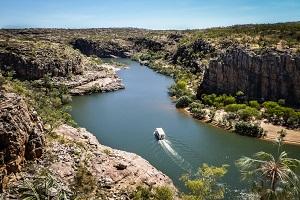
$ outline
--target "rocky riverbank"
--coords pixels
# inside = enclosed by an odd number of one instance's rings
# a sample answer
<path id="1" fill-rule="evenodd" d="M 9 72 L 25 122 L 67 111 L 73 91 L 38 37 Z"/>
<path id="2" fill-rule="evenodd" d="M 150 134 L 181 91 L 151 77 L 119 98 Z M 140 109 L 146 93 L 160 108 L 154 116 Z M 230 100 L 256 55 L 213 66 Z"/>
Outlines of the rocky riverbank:
<path id="1" fill-rule="evenodd" d="M 175 194 L 177 191 L 170 178 L 165 175 L 156 169 L 147 161 L 135 154 L 114 149 L 100 144 L 94 135 L 82 128 L 74 128 L 68 125 L 62 124 L 51 132 L 46 135 L 43 126 L 35 112 L 29 109 L 20 96 L 12 93 L 6 93 L 1 96 L 0 118 L 1 138 L 1 153 L 2 157 L 1 172 L 1 185 L 4 190 L 2 194 L 2 198 L 7 199 L 18 199 L 24 195 L 24 188 L 29 192 L 31 189 L 27 186 L 38 187 L 34 184 L 42 184 L 50 178 L 54 184 L 48 188 L 51 192 L 50 196 L 54 197 L 59 196 L 61 192 L 70 197 L 77 197 L 84 196 L 89 199 L 130 199 L 138 187 L 154 188 L 162 186 L 168 186 Z"/>

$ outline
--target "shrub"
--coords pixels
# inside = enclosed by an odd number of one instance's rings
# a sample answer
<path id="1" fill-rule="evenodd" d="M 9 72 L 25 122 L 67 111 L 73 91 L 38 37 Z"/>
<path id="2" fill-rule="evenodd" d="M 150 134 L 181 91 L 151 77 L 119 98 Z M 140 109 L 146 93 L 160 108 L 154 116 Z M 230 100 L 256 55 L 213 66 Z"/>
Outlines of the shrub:
<path id="1" fill-rule="evenodd" d="M 195 109 L 201 109 L 205 106 L 202 104 L 197 102 L 193 102 L 189 105 L 190 109 L 190 110 Z"/>
<path id="2" fill-rule="evenodd" d="M 68 94 L 63 94 L 61 98 L 61 101 L 63 105 L 64 105 L 68 104 L 72 102 L 72 96 Z"/>
<path id="3" fill-rule="evenodd" d="M 284 106 L 285 104 L 285 99 L 279 99 L 278 102 L 279 105 Z"/>
<path id="4" fill-rule="evenodd" d="M 193 115 L 193 117 L 200 120 L 205 118 L 207 114 L 205 110 L 196 108 L 197 109 L 194 109 L 191 111 Z"/>
<path id="5" fill-rule="evenodd" d="M 141 187 L 143 186 L 138 186 L 137 189 L 133 195 L 133 200 L 147 200 L 151 198 L 152 196 L 151 192 L 149 188 Z"/>
<path id="6" fill-rule="evenodd" d="M 204 94 L 203 96 L 202 94 L 202 102 L 206 105 L 213 106 L 213 105 L 215 101 L 215 98 L 218 96 L 216 94 L 212 94 L 208 95 Z"/>
<path id="7" fill-rule="evenodd" d="M 87 195 L 91 194 L 95 190 L 97 186 L 97 182 L 95 178 L 85 165 L 82 163 L 81 163 L 78 168 L 76 174 L 74 178 L 73 187 L 74 187 L 74 191 L 76 191 L 76 195 L 77 197 L 80 196 Z"/>
<path id="8" fill-rule="evenodd" d="M 260 109 L 260 105 L 257 101 L 253 100 L 255 101 L 249 101 L 249 106 L 253 108 Z"/>
<path id="9" fill-rule="evenodd" d="M 240 91 L 238 91 L 237 93 L 236 91 L 236 96 L 238 103 L 242 103 L 245 99 L 245 95 L 244 92 Z"/>
<path id="10" fill-rule="evenodd" d="M 214 93 L 209 95 L 204 94 L 202 97 L 202 99 L 203 103 L 210 106 L 214 106 L 218 108 L 225 106 L 229 104 L 237 103 L 235 97 L 231 96 L 229 96 L 225 94 L 218 96 Z"/>
<path id="11" fill-rule="evenodd" d="M 188 175 L 183 175 L 181 178 L 185 185 L 189 191 L 189 193 L 183 195 L 183 199 L 189 200 L 212 199 L 224 199 L 224 197 L 225 189 L 224 184 L 220 184 L 219 182 L 223 176 L 227 173 L 227 170 L 228 166 L 226 165 L 220 166 L 222 167 L 208 166 L 207 164 L 203 164 L 202 167 L 200 167 L 196 176 L 192 177 Z"/>
<path id="12" fill-rule="evenodd" d="M 155 188 L 154 195 L 155 199 L 158 200 L 172 200 L 174 199 L 174 195 L 172 190 L 168 187 L 164 186 L 159 187 Z"/>
<path id="13" fill-rule="evenodd" d="M 137 200 L 173 200 L 174 198 L 174 194 L 172 190 L 168 187 L 166 186 L 162 186 L 154 188 L 154 190 L 151 190 L 151 188 L 142 186 L 138 186 L 133 194 L 132 198 L 130 199 Z"/>
<path id="14" fill-rule="evenodd" d="M 190 97 L 187 96 L 183 96 L 179 98 L 176 103 L 176 107 L 179 108 L 185 108 L 189 106 L 189 105 L 192 101 Z"/>
<path id="15" fill-rule="evenodd" d="M 260 112 L 255 108 L 249 107 L 247 105 L 247 107 L 238 111 L 237 113 L 241 119 L 245 120 L 246 121 L 250 119 L 251 117 L 255 117 L 256 118 L 260 116 Z"/>
<path id="16" fill-rule="evenodd" d="M 255 124 L 253 124 L 241 121 L 235 124 L 235 132 L 238 134 L 247 136 L 256 137 L 261 137 L 263 134 L 263 130 L 259 125 Z"/>
<path id="17" fill-rule="evenodd" d="M 263 105 L 266 109 L 266 110 L 264 114 L 268 119 L 270 121 L 275 124 L 279 124 L 288 126 L 294 128 L 299 127 L 300 125 L 300 115 L 298 111 L 297 113 L 294 109 L 286 107 L 279 105 L 279 103 L 270 101 L 266 101 L 268 102 L 263 103 Z"/>
<path id="18" fill-rule="evenodd" d="M 41 175 L 37 177 L 31 177 L 30 180 L 26 179 L 25 178 L 24 183 L 19 186 L 18 186 L 17 190 L 20 195 L 21 199 L 70 199 L 70 193 L 64 190 L 61 183 L 59 183 L 47 170 L 45 175 Z M 57 191 L 54 194 L 53 191 Z"/>
<path id="19" fill-rule="evenodd" d="M 225 111 L 230 112 L 237 112 L 238 110 L 245 109 L 247 106 L 244 104 L 229 104 L 231 105 L 227 105 L 225 108 Z"/>
<path id="20" fill-rule="evenodd" d="M 180 80 L 178 81 L 169 88 L 169 95 L 172 96 L 180 97 L 183 96 L 191 96 L 191 92 L 188 88 L 187 86 L 187 82 L 184 80 Z"/>

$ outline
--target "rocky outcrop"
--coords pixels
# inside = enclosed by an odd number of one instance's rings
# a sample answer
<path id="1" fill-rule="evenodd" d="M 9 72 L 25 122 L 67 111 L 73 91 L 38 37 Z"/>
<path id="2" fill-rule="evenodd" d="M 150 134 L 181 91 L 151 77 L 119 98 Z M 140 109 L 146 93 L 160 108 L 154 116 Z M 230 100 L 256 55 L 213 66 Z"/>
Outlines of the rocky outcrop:
<path id="1" fill-rule="evenodd" d="M 21 97 L 15 94 L 11 93 L 1 94 L 0 101 L 0 163 L 0 173 L 2 177 L 0 179 L 2 186 L 5 187 L 5 176 L 11 173 L 14 173 L 20 171 L 22 165 L 25 160 L 30 160 L 42 157 L 43 151 L 44 143 L 42 122 L 39 119 L 35 112 L 31 112 L 24 101 Z"/>
<path id="2" fill-rule="evenodd" d="M 39 79 L 43 77 L 47 74 L 51 76 L 68 76 L 74 74 L 78 74 L 82 73 L 83 69 L 83 65 L 84 57 L 80 53 L 65 45 L 43 41 L 36 42 L 32 41 L 21 41 L 17 40 L 1 41 L 0 39 L 0 64 L 1 70 L 8 71 L 14 71 L 16 77 L 21 79 L 32 80 Z"/>
<path id="3" fill-rule="evenodd" d="M 139 38 L 129 38 L 129 42 L 130 41 L 134 43 L 133 48 L 137 52 L 145 49 L 153 51 L 158 51 L 162 50 L 162 49 L 164 45 L 161 43 L 157 41 L 152 40 L 147 38 L 141 37 L 137 37 Z"/>
<path id="4" fill-rule="evenodd" d="M 83 195 L 84 199 L 103 199 L 107 200 L 116 199 L 122 200 L 131 199 L 132 193 L 136 190 L 138 186 L 153 188 L 160 186 L 167 186 L 176 193 L 177 191 L 170 178 L 165 175 L 152 166 L 150 163 L 134 153 L 130 153 L 114 149 L 100 144 L 94 135 L 90 133 L 83 128 L 74 128 L 67 125 L 62 125 L 55 129 L 52 135 L 52 138 L 48 140 L 43 158 L 40 162 L 30 165 L 30 170 L 24 170 L 15 183 L 11 182 L 11 188 L 16 188 L 10 192 L 6 193 L 6 196 L 13 196 L 17 198 L 19 194 L 13 191 L 17 191 L 20 184 L 25 181 L 30 181 L 35 178 L 42 180 L 39 174 L 47 171 L 55 181 L 62 188 L 71 196 L 76 197 Z M 89 181 L 84 183 L 89 185 L 81 185 L 82 181 Z"/>
<path id="5" fill-rule="evenodd" d="M 67 78 L 61 77 L 56 77 L 52 78 L 52 81 L 55 86 L 59 87 L 62 85 L 67 86 L 71 95 L 82 95 L 89 94 L 97 92 L 106 92 L 115 91 L 120 89 L 124 89 L 125 87 L 121 80 L 116 73 L 117 68 L 116 68 L 110 64 L 105 63 L 93 68 L 87 69 L 81 74 L 72 76 Z"/>
<path id="6" fill-rule="evenodd" d="M 203 63 L 202 65 L 202 60 L 211 53 L 215 51 L 213 47 L 207 42 L 201 39 L 198 39 L 192 43 L 187 45 L 178 46 L 177 50 L 175 52 L 171 57 L 170 59 L 173 64 L 181 65 L 185 68 L 188 68 L 196 72 L 202 72 L 205 67 Z"/>
<path id="7" fill-rule="evenodd" d="M 73 40 L 72 44 L 74 48 L 78 49 L 84 54 L 89 56 L 91 55 L 95 55 L 101 58 L 105 58 L 118 57 L 124 58 L 128 57 L 129 53 L 127 49 L 126 48 L 121 46 L 118 42 L 111 40 L 104 41 L 100 40 L 93 40 L 81 38 L 80 38 Z"/>
<path id="8" fill-rule="evenodd" d="M 175 189 L 171 179 L 156 169 L 147 161 L 135 154 L 110 148 L 100 144 L 94 135 L 82 128 L 78 129 L 65 125 L 63 125 L 55 130 L 55 133 L 71 141 L 81 142 L 85 146 L 88 151 L 86 152 L 81 152 L 81 159 L 84 159 L 87 154 L 92 155 L 87 161 L 90 167 L 90 170 L 103 186 L 110 187 L 112 191 L 115 190 L 120 191 L 127 188 L 128 190 L 133 189 L 140 185 L 157 186 L 168 185 L 173 189 Z M 51 166 L 56 168 L 53 170 L 57 172 L 64 170 L 64 166 L 67 165 L 71 167 L 75 166 L 73 162 L 76 162 L 71 159 L 66 162 L 61 163 L 60 167 L 57 162 Z M 65 152 L 65 149 L 62 150 L 56 149 L 57 152 L 61 153 Z M 61 175 L 64 176 L 63 172 Z M 71 156 L 71 158 L 75 156 Z"/>
<path id="9" fill-rule="evenodd" d="M 225 93 L 234 94 L 238 91 L 243 91 L 249 99 L 268 100 L 273 100 L 284 99 L 290 104 L 299 105 L 300 93 L 300 56 L 293 55 L 289 53 L 271 51 L 258 55 L 253 52 L 238 47 L 236 48 L 229 48 L 216 59 L 210 61 L 209 66 L 204 75 L 204 78 L 198 90 L 198 98 L 204 93 Z"/>

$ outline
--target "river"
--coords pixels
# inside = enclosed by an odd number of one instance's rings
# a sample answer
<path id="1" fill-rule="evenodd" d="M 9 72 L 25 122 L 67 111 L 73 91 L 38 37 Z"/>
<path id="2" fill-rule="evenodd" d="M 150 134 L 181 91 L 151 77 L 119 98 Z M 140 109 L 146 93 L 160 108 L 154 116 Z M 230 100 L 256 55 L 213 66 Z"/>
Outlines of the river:
<path id="1" fill-rule="evenodd" d="M 89 131 L 95 134 L 101 143 L 110 147 L 135 153 L 146 159 L 154 166 L 169 176 L 180 190 L 184 190 L 183 184 L 180 182 L 179 178 L 182 174 L 190 171 L 195 172 L 202 163 L 207 163 L 210 165 L 219 165 L 226 164 L 230 165 L 229 170 L 223 180 L 226 184 L 227 188 L 227 195 L 232 194 L 233 190 L 245 188 L 245 184 L 241 184 L 239 176 L 239 172 L 234 163 L 239 158 L 244 155 L 249 156 L 259 151 L 276 152 L 276 146 L 274 143 L 237 135 L 209 125 L 202 123 L 183 113 L 177 110 L 167 92 L 169 87 L 173 82 L 172 78 L 159 74 L 148 68 L 128 59 L 118 59 L 119 62 L 126 63 L 130 69 L 123 69 L 118 72 L 119 76 L 123 79 L 126 89 L 114 92 L 75 97 L 73 98 L 71 114 L 79 126 L 85 127 Z M 153 132 L 156 127 L 161 127 L 165 130 L 167 137 L 166 141 L 160 142 L 156 141 L 153 135 Z M 283 147 L 288 153 L 290 157 L 300 158 L 300 146 L 284 145 Z"/>

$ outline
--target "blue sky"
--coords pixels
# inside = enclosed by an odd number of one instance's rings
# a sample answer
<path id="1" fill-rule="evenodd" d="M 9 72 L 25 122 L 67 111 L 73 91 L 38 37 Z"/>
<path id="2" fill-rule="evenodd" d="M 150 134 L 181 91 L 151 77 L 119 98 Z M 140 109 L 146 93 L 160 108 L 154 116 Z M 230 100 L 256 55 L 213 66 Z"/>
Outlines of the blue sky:
<path id="1" fill-rule="evenodd" d="M 300 0 L 0 0 L 0 28 L 19 27 L 80 28 L 109 27 L 134 27 L 156 29 L 189 29 L 250 23 L 268 23 L 292 21 L 300 21 Z"/>

